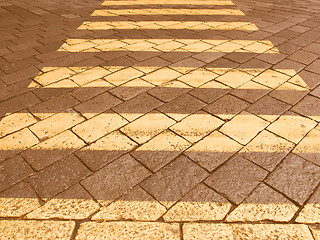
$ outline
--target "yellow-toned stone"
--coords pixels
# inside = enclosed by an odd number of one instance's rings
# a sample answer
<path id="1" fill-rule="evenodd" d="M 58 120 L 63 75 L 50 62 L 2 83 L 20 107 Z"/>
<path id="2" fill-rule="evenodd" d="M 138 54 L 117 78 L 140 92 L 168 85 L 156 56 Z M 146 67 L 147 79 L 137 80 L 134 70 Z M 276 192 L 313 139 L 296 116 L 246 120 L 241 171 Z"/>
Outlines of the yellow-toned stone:
<path id="1" fill-rule="evenodd" d="M 195 161 L 203 167 L 211 171 L 227 160 L 229 158 L 235 153 L 241 149 L 241 145 L 222 134 L 216 131 L 211 134 L 203 139 L 193 146 L 184 153 L 193 160 Z"/>
<path id="2" fill-rule="evenodd" d="M 36 239 L 43 240 L 47 239 L 48 240 L 57 239 L 61 240 L 70 239 L 75 225 L 75 223 L 71 221 L 46 221 L 24 220 L 0 220 L 0 239 Z"/>
<path id="3" fill-rule="evenodd" d="M 239 240 L 250 239 L 256 239 L 263 240 L 274 239 L 289 240 L 293 239 L 298 240 L 311 240 L 313 239 L 307 225 L 293 224 L 221 224 L 199 223 L 188 223 L 183 225 L 183 235 L 185 240 L 198 240 L 233 239 Z"/>
<path id="4" fill-rule="evenodd" d="M 228 222 L 239 222 L 254 221 L 269 220 L 280 222 L 287 222 L 291 220 L 295 213 L 299 208 L 279 193 L 264 184 L 260 184 L 251 194 L 251 195 L 234 210 L 229 214 L 226 220 Z"/>
<path id="5" fill-rule="evenodd" d="M 25 214 L 41 206 L 36 194 L 30 185 L 23 182 L 20 183 L 4 191 L 0 195 L 0 217 L 20 217 Z"/>
<path id="6" fill-rule="evenodd" d="M 251 79 L 253 78 L 253 76 L 244 72 L 237 70 L 232 70 L 228 72 L 217 78 L 215 79 L 218 81 L 231 87 L 235 88 L 247 82 Z"/>
<path id="7" fill-rule="evenodd" d="M 71 127 L 84 120 L 85 119 L 78 114 L 78 113 L 71 109 L 66 109 L 68 110 L 63 111 L 41 121 L 30 127 L 30 130 L 36 134 L 40 139 L 48 138 L 53 136 Z"/>
<path id="8" fill-rule="evenodd" d="M 223 121 L 205 112 L 200 111 L 193 114 L 187 117 L 180 122 L 169 128 L 179 135 L 185 138 L 191 142 L 194 142 L 199 140 L 211 132 L 216 129 L 224 123 Z"/>
<path id="9" fill-rule="evenodd" d="M 191 72 L 180 77 L 177 79 L 185 83 L 194 87 L 197 87 L 217 77 L 218 75 L 210 71 L 202 69 L 196 69 L 198 70 L 191 71 Z"/>
<path id="10" fill-rule="evenodd" d="M 229 211 L 231 207 L 231 205 L 228 201 L 208 187 L 202 184 L 200 184 L 195 188 L 191 191 L 176 204 L 163 216 L 164 220 L 172 222 L 177 221 L 198 221 L 205 220 L 209 221 L 218 220 L 222 220 Z"/>
<path id="11" fill-rule="evenodd" d="M 308 133 L 296 147 L 293 151 L 293 152 L 302 157 L 318 165 L 320 165 L 320 131 L 313 129 Z"/>
<path id="12" fill-rule="evenodd" d="M 8 134 L 21 129 L 30 125 L 38 121 L 29 113 L 25 112 L 20 112 L 18 113 L 14 113 L 10 115 L 3 117 L 0 121 L 0 137 L 2 137 Z"/>
<path id="13" fill-rule="evenodd" d="M 138 148 L 132 153 L 134 157 L 151 169 L 155 171 L 159 170 L 159 169 L 165 165 L 181 153 L 181 152 L 191 145 L 189 142 L 175 134 L 170 131 L 166 131 L 158 135 L 148 142 Z"/>
<path id="14" fill-rule="evenodd" d="M 299 214 L 297 218 L 296 217 L 296 222 L 303 223 L 320 223 L 320 189 L 318 188 L 308 201 L 307 203 Z"/>
<path id="15" fill-rule="evenodd" d="M 92 81 L 97 79 L 102 78 L 109 73 L 110 73 L 109 71 L 103 68 L 99 67 L 95 67 L 77 74 L 71 77 L 72 80 L 76 83 L 80 85 L 83 85 L 88 83 Z"/>
<path id="16" fill-rule="evenodd" d="M 100 208 L 99 204 L 95 202 L 87 192 L 78 184 L 76 184 L 67 190 L 47 202 L 41 207 L 28 214 L 26 217 L 29 219 L 50 219 L 54 218 L 65 219 L 82 219 L 86 218 L 95 212 Z"/>
<path id="17" fill-rule="evenodd" d="M 99 138 L 128 123 L 127 121 L 118 114 L 107 112 L 108 113 L 103 113 L 90 119 L 84 123 L 80 124 L 73 128 L 73 131 L 79 136 L 87 142 L 91 142 Z"/>
<path id="18" fill-rule="evenodd" d="M 262 130 L 269 124 L 268 122 L 254 115 L 247 112 L 243 112 L 240 114 L 235 116 L 233 119 L 222 126 L 221 131 L 222 132 L 241 143 L 242 144 L 246 144 L 252 139 Z"/>
<path id="19" fill-rule="evenodd" d="M 37 76 L 35 79 L 36 82 L 41 84 L 43 86 L 53 83 L 66 78 L 76 73 L 65 67 L 59 67 L 53 70 Z"/>
<path id="20" fill-rule="evenodd" d="M 286 139 L 291 141 L 295 143 L 298 143 L 312 128 L 316 126 L 316 122 L 313 121 L 307 118 L 289 112 L 284 115 L 280 116 L 280 118 L 270 125 L 267 129 Z"/>
<path id="21" fill-rule="evenodd" d="M 122 220 L 124 219 L 129 220 L 152 221 L 156 220 L 166 212 L 166 208 L 148 194 L 140 187 L 135 187 L 126 194 L 119 199 L 112 203 L 108 206 L 104 208 L 92 217 L 92 220 Z"/>
<path id="22" fill-rule="evenodd" d="M 162 68 L 160 69 L 148 74 L 141 79 L 143 79 L 154 85 L 160 85 L 174 79 L 178 78 L 181 74 L 178 72 L 172 69 L 168 68 Z"/>
<path id="23" fill-rule="evenodd" d="M 255 138 L 240 151 L 240 155 L 259 165 L 268 171 L 272 171 L 278 164 L 291 150 L 294 146 L 294 144 L 284 139 L 279 137 L 274 134 L 264 130 Z"/>
<path id="24" fill-rule="evenodd" d="M 175 223 L 171 224 L 167 223 L 153 222 L 155 223 L 143 222 L 108 222 L 102 223 L 90 222 L 81 224 L 76 237 L 76 240 L 84 240 L 91 239 L 100 240 L 104 239 L 113 240 L 149 240 L 153 239 L 170 240 L 180 240 L 179 224 Z"/>
<path id="25" fill-rule="evenodd" d="M 156 111 L 154 112 L 148 113 L 145 115 L 135 120 L 121 129 L 121 131 L 127 135 L 140 144 L 145 142 L 166 129 L 175 123 L 176 122 L 165 115 Z"/>
<path id="26" fill-rule="evenodd" d="M 0 139 L 0 161 L 4 161 L 3 160 L 20 152 L 38 143 L 39 141 L 36 137 L 29 129 L 25 128 L 15 133 L 8 135 L 3 138 Z"/>
<path id="27" fill-rule="evenodd" d="M 131 67 L 123 69 L 122 69 L 118 71 L 114 72 L 109 75 L 103 78 L 112 84 L 117 86 L 129 81 L 130 80 L 135 78 L 140 77 L 144 74 L 143 73 Z"/>
<path id="28" fill-rule="evenodd" d="M 288 80 L 290 77 L 286 75 L 273 70 L 267 70 L 261 74 L 253 79 L 255 81 L 262 84 L 267 86 L 271 88 L 275 88 L 277 87 Z"/>

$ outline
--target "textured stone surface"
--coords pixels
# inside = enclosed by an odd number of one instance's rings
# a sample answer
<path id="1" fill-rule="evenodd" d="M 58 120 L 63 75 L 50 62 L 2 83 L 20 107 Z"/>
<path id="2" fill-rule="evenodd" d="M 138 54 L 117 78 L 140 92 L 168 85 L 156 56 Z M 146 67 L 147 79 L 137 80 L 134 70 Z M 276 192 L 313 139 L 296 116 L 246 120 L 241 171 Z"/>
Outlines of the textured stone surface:
<path id="1" fill-rule="evenodd" d="M 11 220 L 0 220 L 0 238 L 5 239 L 62 239 L 70 239 L 72 234 L 75 223 L 71 221 L 50 221 L 18 220 L 13 221 Z"/>
<path id="2" fill-rule="evenodd" d="M 267 171 L 266 171 L 238 155 L 235 155 L 225 164 L 210 175 L 210 177 L 205 180 L 206 185 L 207 184 L 220 193 L 226 195 L 232 202 L 239 203 L 245 199 L 250 193 L 259 183 L 267 175 Z"/>
<path id="3" fill-rule="evenodd" d="M 307 161 L 296 155 L 290 154 L 268 177 L 266 181 L 271 185 L 288 196 L 290 198 L 294 200 L 300 204 L 304 203 L 313 191 L 314 189 L 320 181 L 320 167 L 317 166 Z"/>
<path id="4" fill-rule="evenodd" d="M 23 181 L 4 191 L 0 195 L 0 217 L 20 217 L 25 214 L 41 206 L 38 198 L 36 194 L 30 185 L 31 184 L 24 183 Z"/>
<path id="5" fill-rule="evenodd" d="M 206 177 L 208 175 L 205 170 L 204 170 L 184 156 L 181 156 L 171 163 L 162 168 L 161 170 L 144 181 L 141 186 L 165 206 L 169 207 L 171 206 Z"/>
<path id="6" fill-rule="evenodd" d="M 114 240 L 118 239 L 129 240 L 142 240 L 146 239 L 150 240 L 161 239 L 179 240 L 180 238 L 179 225 L 175 223 L 175 224 L 162 223 L 132 222 L 114 222 L 104 223 L 88 222 L 81 224 L 76 237 L 77 240 L 84 239 L 107 239 Z"/>
<path id="7" fill-rule="evenodd" d="M 186 195 L 177 203 L 163 216 L 164 220 L 172 222 L 177 221 L 202 221 L 206 220 L 209 221 L 218 220 L 222 220 L 229 211 L 232 205 L 225 199 L 214 191 L 203 184 L 199 184 L 197 187 L 192 190 Z"/>
<path id="8" fill-rule="evenodd" d="M 94 220 L 127 220 L 150 221 L 155 221 L 166 212 L 166 208 L 163 206 L 140 187 L 134 187 L 134 188 L 114 202 L 107 206 L 103 208 L 96 214 L 91 218 Z"/>
<path id="9" fill-rule="evenodd" d="M 257 164 L 267 170 L 272 171 L 277 165 L 290 151 L 294 146 L 294 144 L 267 131 L 263 131 L 255 138 L 240 151 L 240 155 Z"/>
<path id="10" fill-rule="evenodd" d="M 82 187 L 78 183 L 65 191 L 59 194 L 52 199 L 47 202 L 41 207 L 28 214 L 26 217 L 29 219 L 51 219 L 55 218 L 62 219 L 82 219 L 86 218 L 90 215 L 97 211 L 100 207 Z"/>
<path id="11" fill-rule="evenodd" d="M 293 152 L 302 157 L 320 166 L 320 140 L 319 142 L 320 136 L 320 131 L 314 129 L 310 131 L 302 141 L 297 145 L 293 151 Z"/>
<path id="12" fill-rule="evenodd" d="M 150 175 L 149 171 L 146 169 L 129 155 L 125 155 L 108 165 L 98 171 L 92 175 L 81 182 L 82 185 L 98 200 L 103 204 L 107 204 L 111 201 L 113 201 L 147 177 Z"/>
<path id="13" fill-rule="evenodd" d="M 195 223 L 188 223 L 183 226 L 184 239 L 189 240 L 195 240 L 199 239 L 203 240 L 224 239 L 259 239 L 263 240 L 272 239 L 282 239 L 286 240 L 293 239 L 304 239 L 313 240 L 312 236 L 307 226 L 305 225 L 297 225 L 289 224 L 285 225 L 267 224 L 235 224 L 231 225 L 225 224 L 217 224 Z"/>
<path id="14" fill-rule="evenodd" d="M 226 220 L 228 222 L 239 222 L 269 220 L 279 222 L 289 222 L 293 217 L 296 211 L 298 211 L 298 207 L 296 206 L 286 198 L 282 195 L 266 185 L 262 183 L 234 210 L 229 214 Z"/>
<path id="15" fill-rule="evenodd" d="M 309 199 L 304 207 L 296 219 L 296 222 L 305 223 L 320 223 L 320 189 L 318 188 L 312 195 L 310 199 Z"/>
<path id="16" fill-rule="evenodd" d="M 145 144 L 135 150 L 132 154 L 134 157 L 150 169 L 154 171 L 157 171 L 165 165 L 170 162 L 181 153 L 181 152 L 191 145 L 189 142 L 177 135 L 169 131 L 165 131 L 154 138 Z"/>
<path id="17" fill-rule="evenodd" d="M 209 171 L 213 170 L 223 163 L 239 150 L 241 149 L 241 145 L 233 140 L 220 133 L 215 131 L 205 138 L 199 142 L 194 145 L 185 152 L 186 155 L 196 162 Z"/>

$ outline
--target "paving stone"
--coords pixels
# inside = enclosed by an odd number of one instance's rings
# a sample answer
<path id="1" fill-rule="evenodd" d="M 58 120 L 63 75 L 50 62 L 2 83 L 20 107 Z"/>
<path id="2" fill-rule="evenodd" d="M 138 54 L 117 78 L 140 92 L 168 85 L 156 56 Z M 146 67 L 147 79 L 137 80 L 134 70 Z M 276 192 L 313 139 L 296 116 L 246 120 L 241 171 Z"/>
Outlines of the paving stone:
<path id="1" fill-rule="evenodd" d="M 137 78 L 115 88 L 109 91 L 111 93 L 116 96 L 125 101 L 126 100 L 128 100 L 138 95 L 148 91 L 150 89 L 154 87 L 155 86 L 139 78 Z"/>
<path id="2" fill-rule="evenodd" d="M 150 172 L 146 169 L 129 155 L 125 155 L 99 170 L 89 177 L 83 180 L 81 183 L 90 193 L 96 199 L 103 205 L 107 205 L 111 202 L 115 200 L 144 179 L 150 175 Z"/>
<path id="3" fill-rule="evenodd" d="M 41 206 L 38 198 L 36 194 L 30 185 L 23 182 L 21 182 L 4 191 L 0 195 L 0 217 L 20 217 L 33 210 Z"/>
<path id="4" fill-rule="evenodd" d="M 114 111 L 118 113 L 125 118 L 130 121 L 132 121 L 145 114 L 153 110 L 159 106 L 162 105 L 162 102 L 155 98 L 145 93 L 142 94 L 137 96 L 113 108 Z"/>
<path id="5" fill-rule="evenodd" d="M 184 94 L 167 103 L 157 108 L 160 111 L 173 118 L 178 121 L 193 113 L 197 111 L 206 105 L 206 104 L 199 100 L 188 94 Z"/>
<path id="6" fill-rule="evenodd" d="M 149 73 L 141 78 L 152 84 L 157 86 L 168 82 L 177 78 L 182 74 L 170 68 L 162 68 L 160 69 L 155 71 L 151 73 Z"/>
<path id="7" fill-rule="evenodd" d="M 272 122 L 275 120 L 286 111 L 290 108 L 290 105 L 282 102 L 278 100 L 267 95 L 258 100 L 248 107 L 246 110 L 247 111 L 256 115 L 268 121 Z"/>
<path id="8" fill-rule="evenodd" d="M 163 223 L 155 222 L 157 223 L 139 222 L 107 222 L 101 223 L 91 222 L 87 222 L 81 224 L 77 235 L 75 239 L 79 240 L 84 239 L 105 239 L 107 238 L 111 240 L 122 239 L 124 240 L 131 239 L 129 240 L 156 239 L 180 240 L 179 224 L 175 223 L 171 224 L 167 223 Z"/>
<path id="9" fill-rule="evenodd" d="M 185 154 L 204 168 L 211 172 L 228 159 L 243 147 L 238 143 L 222 134 L 219 132 L 215 131 L 197 143 L 187 150 Z"/>
<path id="10" fill-rule="evenodd" d="M 311 226 L 310 229 L 315 240 L 319 240 L 320 238 L 320 232 L 319 228 L 315 227 L 316 226 Z"/>
<path id="11" fill-rule="evenodd" d="M 231 239 L 259 239 L 263 240 L 270 239 L 281 239 L 285 240 L 294 239 L 305 239 L 312 240 L 313 238 L 307 226 L 300 224 L 283 224 L 285 225 L 277 224 L 225 224 L 203 223 L 188 223 L 183 225 L 183 231 L 184 239 L 189 240 L 198 240 Z"/>
<path id="12" fill-rule="evenodd" d="M 153 112 L 145 114 L 145 115 L 135 120 L 124 127 L 120 130 L 132 139 L 141 144 L 149 140 L 166 129 L 170 126 L 174 124 L 176 122 L 165 115 L 157 111 L 153 111 Z"/>
<path id="13" fill-rule="evenodd" d="M 159 201 L 167 208 L 171 207 L 172 205 L 193 188 L 200 182 L 208 176 L 205 170 L 204 170 L 184 156 L 181 156 L 174 161 L 170 163 L 154 174 L 143 182 L 140 186 L 153 196 Z"/>
<path id="14" fill-rule="evenodd" d="M 37 121 L 30 113 L 26 112 L 22 111 L 24 112 L 20 112 L 12 114 L 11 114 L 2 118 L 0 122 L 0 137 L 4 137 L 6 135 L 14 132 L 29 126 L 37 122 Z"/>
<path id="15" fill-rule="evenodd" d="M 172 222 L 177 221 L 205 221 L 222 220 L 229 211 L 231 207 L 231 205 L 228 201 L 208 187 L 200 183 L 197 187 L 192 190 L 186 195 L 177 203 L 163 216 L 164 220 Z"/>
<path id="16" fill-rule="evenodd" d="M 34 80 L 43 86 L 53 83 L 71 76 L 71 75 L 75 74 L 73 71 L 67 68 L 66 68 L 60 67 L 62 68 L 57 68 L 53 70 L 42 74 L 37 76 Z"/>
<path id="17" fill-rule="evenodd" d="M 52 137 L 66 130 L 83 121 L 85 119 L 78 114 L 78 113 L 71 109 L 68 109 L 64 111 L 56 114 L 41 121 L 31 126 L 30 129 L 36 136 L 42 140 Z"/>
<path id="18" fill-rule="evenodd" d="M 141 188 L 138 186 L 134 187 L 134 188 L 114 202 L 107 206 L 103 208 L 96 214 L 92 218 L 92 220 L 123 220 L 148 221 L 155 221 L 166 212 L 166 208 L 163 206 Z"/>
<path id="19" fill-rule="evenodd" d="M 308 200 L 306 204 L 302 210 L 299 214 L 295 221 L 301 223 L 320 223 L 320 189 L 318 188 L 312 195 L 310 199 Z"/>
<path id="20" fill-rule="evenodd" d="M 279 86 L 283 83 L 287 81 L 290 77 L 282 73 L 272 70 L 267 70 L 261 74 L 253 79 L 253 81 L 264 85 L 271 88 L 275 88 Z"/>
<path id="21" fill-rule="evenodd" d="M 179 136 L 175 134 L 170 131 L 165 131 L 152 139 L 135 150 L 132 154 L 133 158 L 134 157 L 143 164 L 150 169 L 155 172 L 157 171 L 165 165 L 170 162 L 176 157 L 183 151 L 188 148 L 191 144 L 187 141 Z"/>
<path id="22" fill-rule="evenodd" d="M 235 155 L 226 163 L 210 175 L 210 177 L 205 180 L 205 183 L 222 194 L 224 194 L 233 202 L 238 204 L 244 200 L 250 193 L 267 175 L 267 171 L 266 171 L 238 155 Z"/>
<path id="23" fill-rule="evenodd" d="M 268 122 L 256 116 L 244 111 L 240 114 L 236 115 L 232 120 L 223 125 L 220 131 L 225 134 L 229 136 L 242 144 L 246 144 L 251 140 L 261 131 L 268 125 Z"/>
<path id="24" fill-rule="evenodd" d="M 203 109 L 207 111 L 214 115 L 226 120 L 230 119 L 237 114 L 250 105 L 246 102 L 238 98 L 231 95 L 227 94 L 216 100 Z"/>
<path id="25" fill-rule="evenodd" d="M 192 71 L 178 78 L 178 80 L 179 80 L 193 87 L 198 87 L 203 84 L 208 82 L 216 78 L 218 75 L 210 71 L 203 69 L 198 69 L 193 71 Z"/>
<path id="26" fill-rule="evenodd" d="M 273 91 L 270 94 L 270 96 L 292 105 L 295 104 L 301 100 L 309 91 L 306 89 L 296 85 L 286 82 L 278 87 Z"/>
<path id="27" fill-rule="evenodd" d="M 110 93 L 106 92 L 78 105 L 74 108 L 77 111 L 87 118 L 92 118 L 92 117 L 110 109 L 115 106 L 121 103 L 122 101 L 111 95 Z"/>
<path id="28" fill-rule="evenodd" d="M 64 94 L 59 96 L 40 103 L 30 108 L 29 109 L 32 114 L 40 119 L 44 119 L 57 113 L 61 112 L 69 108 L 70 108 L 79 103 L 79 101 L 74 98 L 69 94 Z"/>
<path id="29" fill-rule="evenodd" d="M 80 137 L 87 142 L 92 142 L 117 129 L 122 127 L 123 126 L 129 122 L 126 120 L 118 114 L 115 113 L 111 111 L 107 111 L 88 120 L 72 128 L 73 133 L 74 132 Z"/>
<path id="30" fill-rule="evenodd" d="M 231 92 L 231 94 L 233 94 L 240 98 L 250 102 L 253 103 L 259 99 L 260 98 L 267 94 L 271 91 L 271 89 L 267 87 L 260 84 L 256 83 L 252 81 L 249 81 L 238 87 Z"/>
<path id="31" fill-rule="evenodd" d="M 226 220 L 228 222 L 240 222 L 269 220 L 279 222 L 289 222 L 293 218 L 294 214 L 298 211 L 298 207 L 295 205 L 282 195 L 266 185 L 261 183 L 239 206 L 229 214 Z"/>
<path id="32" fill-rule="evenodd" d="M 320 181 L 320 167 L 317 166 L 307 161 L 296 155 L 291 154 L 281 162 L 281 164 L 270 174 L 266 180 L 266 182 L 286 195 L 290 198 L 302 205 L 312 193 L 314 189 Z"/>
<path id="33" fill-rule="evenodd" d="M 216 129 L 224 123 L 223 121 L 203 111 L 199 111 L 185 118 L 181 121 L 177 123 L 170 127 L 170 129 L 179 135 L 185 138 L 190 142 L 194 142 L 199 140 L 210 133 Z"/>
<path id="34" fill-rule="evenodd" d="M 263 168 L 271 172 L 278 164 L 282 159 L 286 157 L 289 152 L 294 148 L 294 144 L 269 132 L 264 130 L 255 138 L 240 151 L 240 155 L 257 164 Z"/>
<path id="35" fill-rule="evenodd" d="M 100 208 L 99 204 L 95 202 L 87 192 L 82 188 L 80 184 L 76 184 L 65 191 L 59 194 L 52 199 L 48 201 L 42 206 L 33 211 L 26 216 L 26 218 L 31 219 L 55 219 L 53 218 L 62 219 L 85 219 L 96 211 Z"/>
<path id="36" fill-rule="evenodd" d="M 244 72 L 236 70 L 233 70 L 226 73 L 221 76 L 216 78 L 216 80 L 233 88 L 240 87 L 238 86 L 242 85 L 247 82 L 254 77 Z"/>
<path id="37" fill-rule="evenodd" d="M 133 149 L 137 144 L 131 140 L 123 134 L 117 131 L 109 134 L 95 142 L 86 147 L 85 147 L 75 153 L 91 170 L 95 171 L 99 169 L 124 154 Z"/>
<path id="38" fill-rule="evenodd" d="M 186 84 L 176 80 L 172 80 L 174 81 L 170 81 L 164 84 L 154 88 L 149 91 L 148 93 L 164 102 L 169 102 L 178 97 L 182 95 L 187 92 L 189 92 L 192 88 L 188 85 L 186 85 Z"/>
<path id="39" fill-rule="evenodd" d="M 313 129 L 308 133 L 296 147 L 293 151 L 296 154 L 320 166 L 319 152 L 320 146 L 320 141 L 319 143 L 320 135 L 320 131 Z"/>
<path id="40" fill-rule="evenodd" d="M 295 143 L 298 143 L 312 128 L 316 126 L 316 122 L 313 121 L 309 119 L 292 113 L 288 112 L 284 115 L 280 116 L 280 118 L 270 125 L 267 129 L 272 132 L 282 137 Z"/>
<path id="41" fill-rule="evenodd" d="M 320 112 L 319 108 L 320 104 L 320 99 L 312 96 L 307 95 L 305 98 L 295 105 L 292 109 L 292 111 L 294 111 L 310 118 L 314 120 L 319 122 L 320 120 Z"/>
<path id="42" fill-rule="evenodd" d="M 4 161 L 0 163 L 0 176 L 1 178 L 0 191 L 2 191 L 17 183 L 33 174 L 34 172 L 29 166 L 23 159 L 21 156 L 17 155 Z"/>
<path id="43" fill-rule="evenodd" d="M 143 73 L 131 67 L 123 69 L 110 74 L 105 77 L 104 78 L 104 79 L 112 84 L 117 86 L 122 84 L 131 80 L 142 76 L 143 74 Z"/>
<path id="44" fill-rule="evenodd" d="M 23 220 L 0 220 L 0 238 L 5 239 L 62 239 L 70 239 L 75 225 L 75 223 L 71 221 L 45 221 Z"/>
<path id="45" fill-rule="evenodd" d="M 72 76 L 70 79 L 71 79 L 76 83 L 80 85 L 83 85 L 97 79 L 102 78 L 106 75 L 110 73 L 109 71 L 103 68 L 99 67 L 95 67 L 77 74 Z"/>
<path id="46" fill-rule="evenodd" d="M 39 141 L 36 137 L 29 129 L 25 128 L 17 132 L 6 136 L 0 139 L 0 162 L 19 153 L 28 148 L 38 143 Z"/>
<path id="47" fill-rule="evenodd" d="M 207 103 L 210 103 L 226 94 L 231 91 L 231 88 L 216 81 L 210 81 L 206 83 L 197 88 L 195 88 L 191 91 L 189 93 L 194 96 L 203 101 Z"/>
<path id="48" fill-rule="evenodd" d="M 70 155 L 57 162 L 43 169 L 32 176 L 28 180 L 37 193 L 41 198 L 51 198 L 74 184 L 90 174 L 90 172 L 74 155 Z"/>
<path id="49" fill-rule="evenodd" d="M 298 74 L 289 80 L 289 82 L 294 83 L 300 86 L 304 87 L 308 89 L 312 89 L 316 87 L 319 83 L 318 78 L 319 75 L 318 74 L 303 70 Z"/>
<path id="50" fill-rule="evenodd" d="M 81 140 L 74 134 L 70 131 L 66 131 L 59 134 L 54 137 L 44 141 L 37 145 L 23 152 L 22 155 L 24 158 L 34 169 L 39 170 L 61 159 L 67 155 L 75 151 L 81 147 L 84 146 L 84 142 Z"/>

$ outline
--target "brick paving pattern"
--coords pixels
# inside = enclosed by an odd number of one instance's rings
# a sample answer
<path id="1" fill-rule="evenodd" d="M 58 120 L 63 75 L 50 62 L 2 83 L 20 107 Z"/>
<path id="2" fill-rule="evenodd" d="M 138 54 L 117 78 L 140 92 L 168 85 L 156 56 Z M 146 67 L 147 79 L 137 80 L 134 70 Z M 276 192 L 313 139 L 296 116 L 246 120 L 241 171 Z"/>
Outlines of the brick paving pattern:
<path id="1" fill-rule="evenodd" d="M 9 0 L 0 2 L 0 168 L 0 239 L 223 239 L 320 239 L 320 2 L 316 0 L 301 1 L 201 0 L 158 0 L 105 1 L 97 0 L 59 0 L 41 1 Z"/>

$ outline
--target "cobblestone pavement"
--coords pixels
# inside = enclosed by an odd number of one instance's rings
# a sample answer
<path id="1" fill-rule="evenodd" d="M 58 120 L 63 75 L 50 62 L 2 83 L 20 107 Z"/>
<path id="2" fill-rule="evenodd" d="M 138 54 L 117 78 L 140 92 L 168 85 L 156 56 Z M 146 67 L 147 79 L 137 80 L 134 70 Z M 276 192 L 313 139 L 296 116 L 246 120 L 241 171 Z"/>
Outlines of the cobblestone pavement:
<path id="1" fill-rule="evenodd" d="M 0 239 L 271 239 L 320 239 L 320 24 L 320 1 L 276 0 L 220 0 L 166 0 L 108 1 L 86 0 L 0 0 Z"/>

